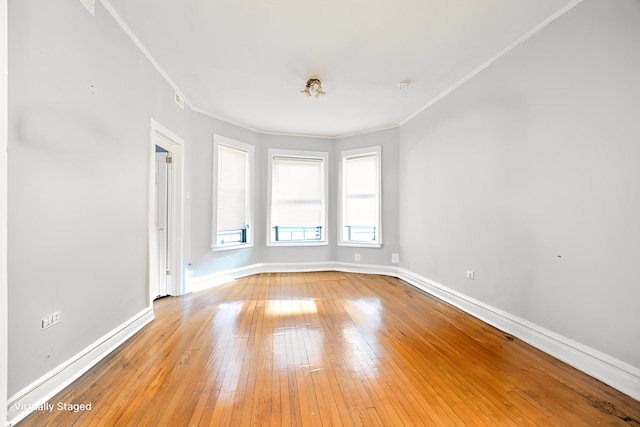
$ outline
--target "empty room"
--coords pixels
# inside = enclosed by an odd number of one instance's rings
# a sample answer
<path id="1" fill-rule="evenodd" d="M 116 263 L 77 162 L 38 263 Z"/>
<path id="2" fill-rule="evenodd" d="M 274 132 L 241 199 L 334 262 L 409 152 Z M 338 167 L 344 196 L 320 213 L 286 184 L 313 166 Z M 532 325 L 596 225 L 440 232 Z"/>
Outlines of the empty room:
<path id="1" fill-rule="evenodd" d="M 0 72 L 2 151 L 0 182 L 0 426 L 271 426 L 640 425 L 640 80 L 640 0 L 479 0 L 335 1 L 3 0 Z"/>

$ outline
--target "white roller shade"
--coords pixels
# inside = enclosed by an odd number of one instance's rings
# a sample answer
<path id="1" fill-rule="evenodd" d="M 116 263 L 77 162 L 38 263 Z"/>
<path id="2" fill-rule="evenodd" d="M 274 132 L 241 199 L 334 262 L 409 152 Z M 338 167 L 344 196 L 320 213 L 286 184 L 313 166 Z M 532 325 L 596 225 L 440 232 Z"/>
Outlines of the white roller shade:
<path id="1" fill-rule="evenodd" d="M 290 226 L 322 226 L 324 222 L 323 214 L 324 210 L 323 202 L 324 190 L 323 163 L 322 159 L 314 159 L 287 157 L 273 157 L 272 174 L 273 185 L 272 194 L 272 208 L 271 217 L 273 226 L 285 227 Z"/>
<path id="2" fill-rule="evenodd" d="M 247 188 L 247 160 L 248 156 L 247 152 L 220 145 L 218 147 L 218 179 L 217 202 L 217 231 L 221 231 L 241 229 L 245 227 L 247 220 L 246 216 L 248 199 Z"/>
<path id="3" fill-rule="evenodd" d="M 378 177 L 377 156 L 375 155 L 364 156 L 345 159 L 344 172 L 345 209 L 346 217 L 346 226 L 376 226 L 378 209 L 377 194 Z"/>

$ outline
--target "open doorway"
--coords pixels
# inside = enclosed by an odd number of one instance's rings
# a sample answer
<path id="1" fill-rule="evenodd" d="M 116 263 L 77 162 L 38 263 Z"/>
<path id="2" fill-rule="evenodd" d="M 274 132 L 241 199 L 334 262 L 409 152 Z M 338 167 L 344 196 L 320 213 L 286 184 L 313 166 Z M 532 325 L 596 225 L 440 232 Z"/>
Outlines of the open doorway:
<path id="1" fill-rule="evenodd" d="M 183 193 L 183 140 L 151 119 L 150 125 L 149 198 L 149 292 L 150 302 L 159 297 L 170 295 L 181 295 L 183 291 L 184 276 L 183 247 L 183 214 L 184 210 Z"/>
<path id="2" fill-rule="evenodd" d="M 155 150 L 155 205 L 156 209 L 155 214 L 155 222 L 157 274 L 156 285 L 151 287 L 151 296 L 153 299 L 169 295 L 171 287 L 171 265 L 170 261 L 171 235 L 170 230 L 172 226 L 171 221 L 172 217 L 171 206 L 172 188 L 173 162 L 172 153 L 157 144 Z"/>

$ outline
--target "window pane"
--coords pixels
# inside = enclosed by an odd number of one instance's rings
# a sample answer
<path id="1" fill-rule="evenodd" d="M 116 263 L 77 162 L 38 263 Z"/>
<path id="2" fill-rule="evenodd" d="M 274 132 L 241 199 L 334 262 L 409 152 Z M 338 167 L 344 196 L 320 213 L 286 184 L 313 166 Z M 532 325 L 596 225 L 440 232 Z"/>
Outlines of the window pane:
<path id="1" fill-rule="evenodd" d="M 342 153 L 342 181 L 341 186 L 342 190 L 341 201 L 342 210 L 340 214 L 340 240 L 345 243 L 372 244 L 380 244 L 380 175 L 380 150 L 378 146 L 370 149 L 347 151 Z"/>
<path id="2" fill-rule="evenodd" d="M 273 162 L 272 226 L 288 227 L 293 226 L 321 226 L 323 222 L 323 185 L 322 160 L 311 159 L 274 157 Z"/>
<path id="3" fill-rule="evenodd" d="M 353 226 L 374 226 L 376 222 L 377 205 L 375 196 L 364 198 L 351 198 L 347 197 L 346 204 L 346 225 Z"/>
<path id="4" fill-rule="evenodd" d="M 375 194 L 377 186 L 376 175 L 376 157 L 372 155 L 371 156 L 351 158 L 346 160 L 346 187 L 348 195 L 363 194 L 367 194 L 371 195 Z"/>
<path id="5" fill-rule="evenodd" d="M 345 162 L 345 170 L 344 174 L 345 180 L 345 214 L 346 226 L 375 226 L 377 222 L 377 199 L 376 195 L 377 185 L 377 168 L 375 155 L 368 155 L 359 157 L 347 158 Z"/>
<path id="6" fill-rule="evenodd" d="M 274 158 L 274 169 L 277 184 L 276 191 L 280 200 L 321 200 L 322 196 L 322 161 L 318 160 L 297 159 L 289 158 Z"/>
<path id="7" fill-rule="evenodd" d="M 217 210 L 217 226 L 218 232 L 240 229 L 244 228 L 246 224 L 247 198 L 247 153 L 242 151 L 223 146 L 219 146 L 218 157 L 218 177 Z"/>

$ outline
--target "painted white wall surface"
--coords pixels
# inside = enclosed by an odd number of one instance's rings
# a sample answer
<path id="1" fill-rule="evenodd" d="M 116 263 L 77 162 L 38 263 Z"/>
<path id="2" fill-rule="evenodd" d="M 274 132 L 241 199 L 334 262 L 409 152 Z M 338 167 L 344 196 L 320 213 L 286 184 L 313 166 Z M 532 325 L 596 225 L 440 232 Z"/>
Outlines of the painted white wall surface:
<path id="1" fill-rule="evenodd" d="M 337 198 L 339 194 L 338 170 L 340 166 L 340 155 L 342 151 L 375 146 L 382 146 L 382 237 L 383 245 L 379 248 L 336 246 L 335 253 L 335 260 L 340 262 L 369 264 L 374 265 L 392 265 L 391 260 L 392 253 L 399 253 L 399 196 L 398 192 L 399 182 L 399 128 L 390 129 L 354 136 L 336 139 L 334 160 L 336 164 L 336 173 L 331 188 L 336 197 L 335 199 L 334 212 L 337 208 Z M 338 230 L 334 228 L 331 232 L 335 243 Z M 355 261 L 355 253 L 360 254 L 360 261 Z"/>
<path id="2" fill-rule="evenodd" d="M 640 119 L 640 2 L 633 0 L 604 1 L 586 0 L 402 127 L 400 131 L 400 230 L 401 266 L 473 298 L 517 316 L 632 365 L 640 368 L 640 280 L 636 272 L 640 253 Z M 475 270 L 475 280 L 465 279 L 466 270 Z"/>
<path id="3" fill-rule="evenodd" d="M 194 114 L 191 118 L 191 151 L 188 169 L 191 181 L 191 247 L 189 261 L 191 265 L 189 274 L 192 279 L 261 262 L 264 243 L 264 232 L 261 209 L 262 207 L 260 189 L 263 171 L 258 153 L 260 149 L 260 135 L 255 132 L 199 114 Z M 256 147 L 254 182 L 254 237 L 255 241 L 252 247 L 212 252 L 211 247 L 212 202 L 213 192 L 213 134 L 218 134 Z"/>
<path id="4" fill-rule="evenodd" d="M 97 1 L 94 18 L 78 0 L 54 2 L 23 0 L 9 3 L 9 166 L 8 210 L 9 322 L 9 396 L 36 380 L 148 306 L 147 190 L 148 180 L 149 118 L 153 118 L 178 135 L 188 138 L 189 113 L 175 105 L 173 90 Z M 40 318 L 58 310 L 62 311 L 62 323 L 40 330 Z"/>

